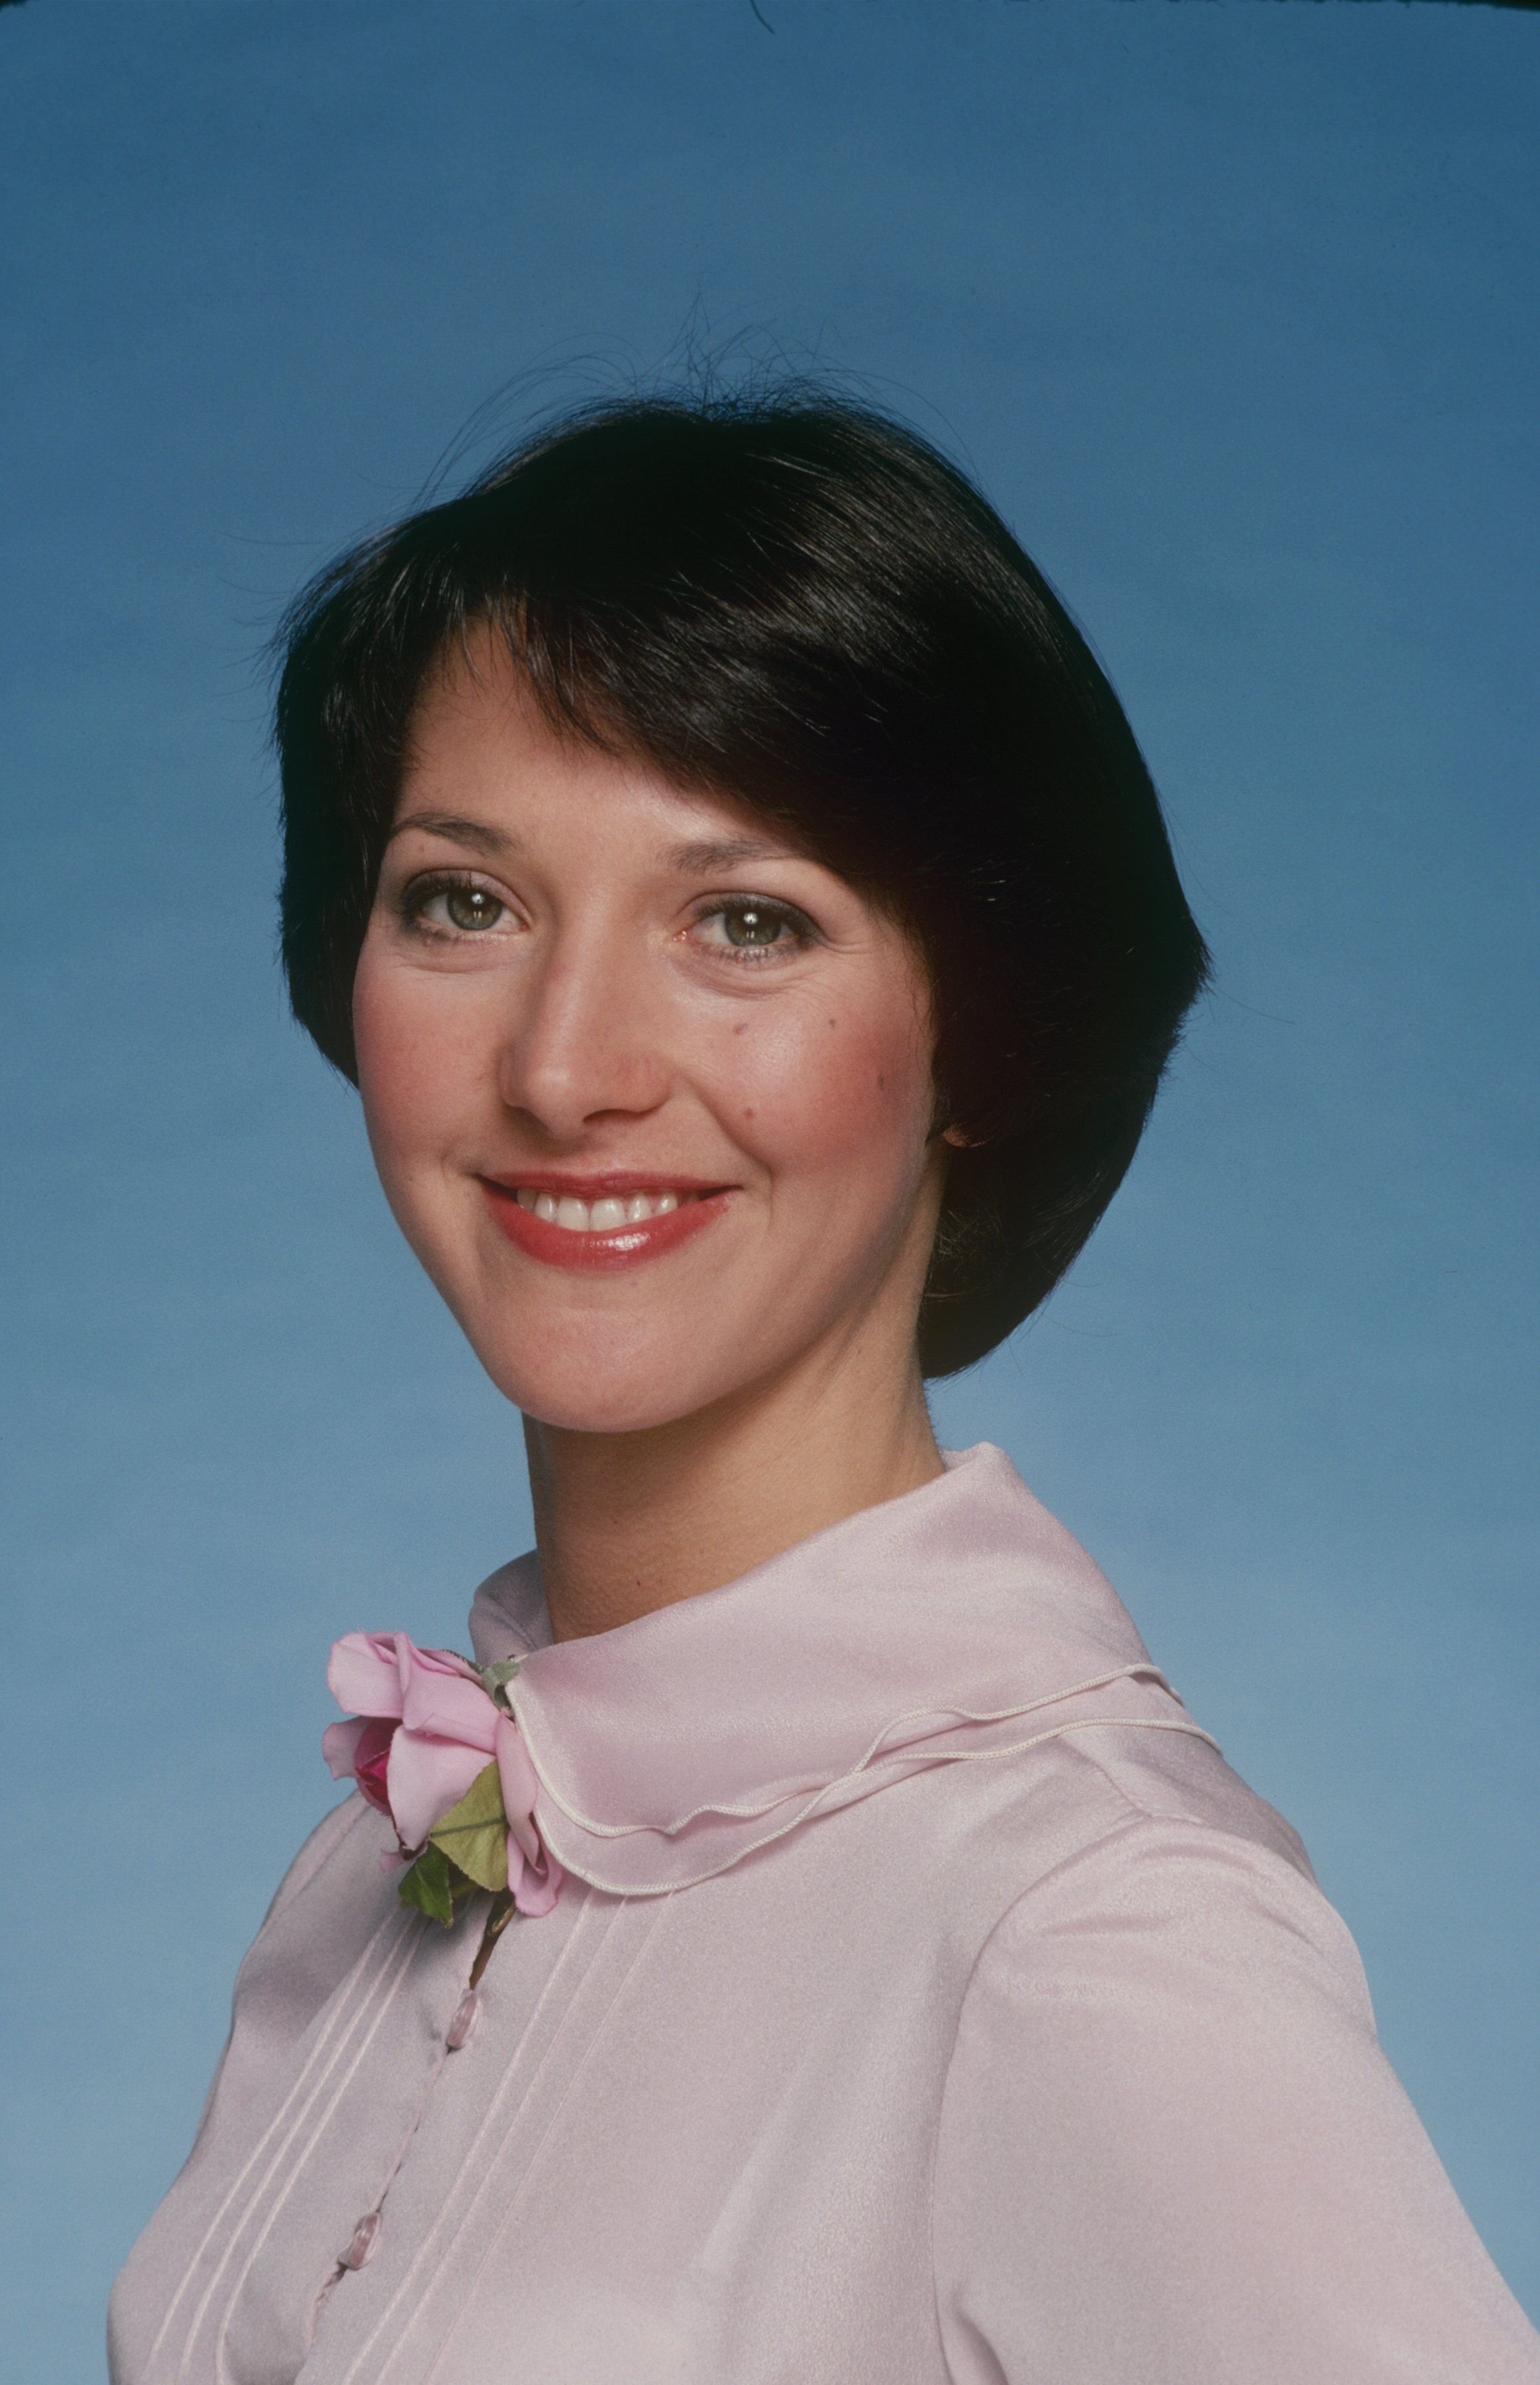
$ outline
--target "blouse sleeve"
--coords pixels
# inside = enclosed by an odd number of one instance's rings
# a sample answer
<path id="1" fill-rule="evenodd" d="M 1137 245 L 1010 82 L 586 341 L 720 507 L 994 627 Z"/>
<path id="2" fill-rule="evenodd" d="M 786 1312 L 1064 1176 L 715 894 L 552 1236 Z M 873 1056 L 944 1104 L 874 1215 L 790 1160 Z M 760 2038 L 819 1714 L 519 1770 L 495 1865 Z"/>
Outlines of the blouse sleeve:
<path id="1" fill-rule="evenodd" d="M 1311 1883 L 1269 1848 L 1202 1823 L 1140 1818 L 1050 1875 L 1008 1910 L 981 1954 L 963 2005 L 937 2146 L 935 2238 L 939 2320 L 955 2385 L 1540 2385 L 1540 2341 L 1487 2257 L 1378 2043 L 1359 1957 L 1346 1929 Z"/>

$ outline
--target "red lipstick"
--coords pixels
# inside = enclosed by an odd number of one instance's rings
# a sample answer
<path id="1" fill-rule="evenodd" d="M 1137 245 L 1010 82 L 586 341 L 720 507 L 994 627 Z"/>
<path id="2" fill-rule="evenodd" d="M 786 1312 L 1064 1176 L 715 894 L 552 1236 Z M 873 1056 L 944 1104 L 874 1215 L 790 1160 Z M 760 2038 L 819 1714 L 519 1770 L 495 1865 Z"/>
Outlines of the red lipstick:
<path id="1" fill-rule="evenodd" d="M 675 1250 L 724 1214 L 733 1187 L 695 1180 L 613 1171 L 589 1176 L 534 1170 L 513 1179 L 480 1179 L 492 1217 L 512 1243 L 532 1258 L 576 1272 L 615 1272 Z M 669 1194 L 678 1205 L 658 1213 L 601 1227 L 564 1225 L 520 1202 L 517 1194 L 547 1196 L 543 1205 L 580 1204 L 590 1211 L 600 1202 L 634 1206 L 640 1198 L 652 1204 Z"/>

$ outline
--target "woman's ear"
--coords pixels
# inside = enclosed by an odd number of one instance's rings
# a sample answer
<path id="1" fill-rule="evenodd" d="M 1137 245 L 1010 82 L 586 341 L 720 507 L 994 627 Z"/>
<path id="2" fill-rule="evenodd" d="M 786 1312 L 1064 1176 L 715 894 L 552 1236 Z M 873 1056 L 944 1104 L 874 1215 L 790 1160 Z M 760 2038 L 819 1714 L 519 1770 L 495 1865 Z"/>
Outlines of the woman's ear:
<path id="1" fill-rule="evenodd" d="M 942 1130 L 941 1139 L 954 1148 L 962 1149 L 973 1147 L 973 1139 L 964 1128 L 952 1122 Z"/>

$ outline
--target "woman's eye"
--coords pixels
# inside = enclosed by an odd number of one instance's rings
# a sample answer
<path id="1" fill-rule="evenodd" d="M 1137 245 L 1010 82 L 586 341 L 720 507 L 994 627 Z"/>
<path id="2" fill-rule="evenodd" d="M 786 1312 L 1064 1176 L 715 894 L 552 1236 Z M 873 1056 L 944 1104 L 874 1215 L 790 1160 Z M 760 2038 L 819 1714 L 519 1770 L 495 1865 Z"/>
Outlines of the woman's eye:
<path id="1" fill-rule="evenodd" d="M 480 889 L 467 886 L 454 886 L 443 890 L 442 899 L 446 917 L 455 928 L 467 930 L 478 930 L 496 925 L 505 908 L 498 900 Z"/>
<path id="2" fill-rule="evenodd" d="M 698 916 L 696 925 L 705 943 L 751 958 L 776 950 L 788 952 L 803 947 L 813 937 L 812 922 L 791 906 L 759 899 L 749 898 L 716 905 L 710 911 Z"/>
<path id="3" fill-rule="evenodd" d="M 485 932 L 499 926 L 507 918 L 508 905 L 486 889 L 461 881 L 439 882 L 408 889 L 405 908 L 410 921 L 434 931 L 474 934 Z"/>

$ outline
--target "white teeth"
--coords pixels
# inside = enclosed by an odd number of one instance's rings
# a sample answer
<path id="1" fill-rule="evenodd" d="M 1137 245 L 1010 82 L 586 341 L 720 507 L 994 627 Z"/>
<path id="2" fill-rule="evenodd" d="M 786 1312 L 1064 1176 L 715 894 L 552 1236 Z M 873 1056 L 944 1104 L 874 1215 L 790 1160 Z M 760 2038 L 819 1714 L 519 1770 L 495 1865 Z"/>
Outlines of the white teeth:
<path id="1" fill-rule="evenodd" d="M 568 1231 L 610 1232 L 669 1214 L 701 1195 L 665 1191 L 651 1196 L 644 1193 L 602 1198 L 590 1204 L 571 1196 L 558 1196 L 527 1188 L 517 1188 L 515 1195 L 521 1208 Z"/>

